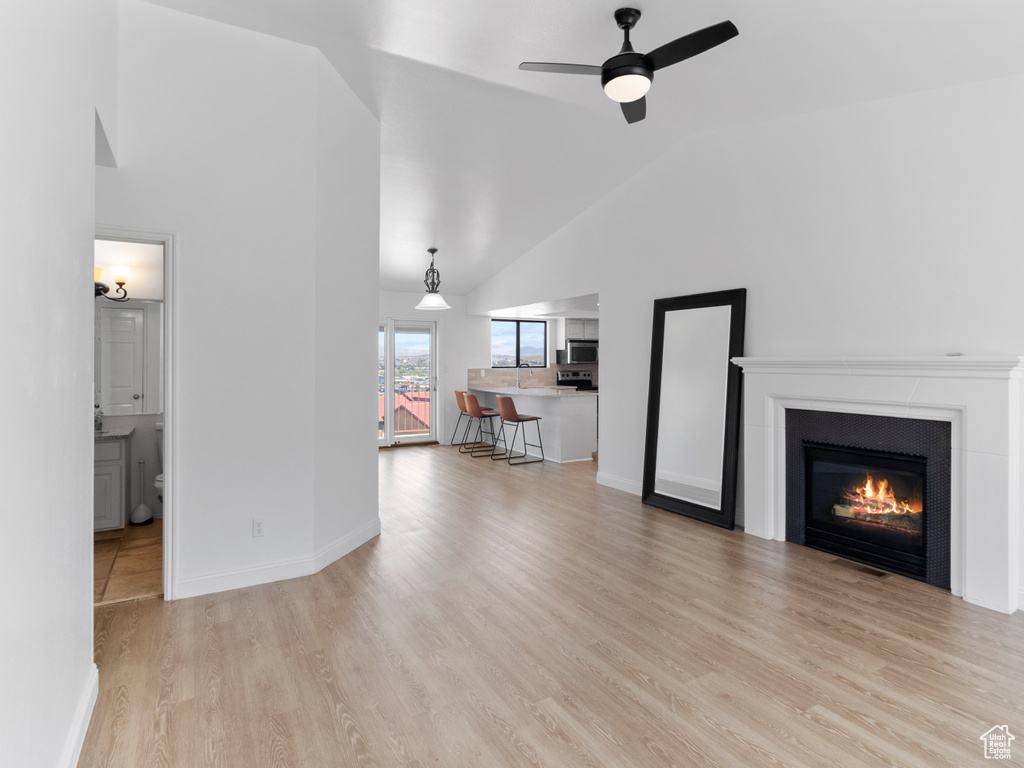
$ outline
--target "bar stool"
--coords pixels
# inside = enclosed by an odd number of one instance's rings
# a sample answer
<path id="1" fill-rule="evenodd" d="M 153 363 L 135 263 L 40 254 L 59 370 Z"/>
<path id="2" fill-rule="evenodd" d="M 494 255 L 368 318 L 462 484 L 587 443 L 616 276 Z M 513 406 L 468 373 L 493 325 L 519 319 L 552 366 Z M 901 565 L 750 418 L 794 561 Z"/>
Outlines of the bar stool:
<path id="1" fill-rule="evenodd" d="M 487 408 L 481 408 L 475 395 L 465 392 L 463 398 L 470 421 L 467 426 L 460 449 L 460 453 L 468 453 L 473 457 L 487 456 L 492 455 L 497 440 L 491 420 L 499 415 L 497 411 Z M 466 440 L 474 420 L 478 425 L 478 432 L 473 442 L 469 444 L 469 450 L 466 450 Z M 483 428 L 485 423 L 490 436 L 490 442 L 485 442 L 481 439 L 485 433 Z"/>
<path id="2" fill-rule="evenodd" d="M 501 427 L 499 433 L 494 442 L 495 449 L 491 455 L 492 460 L 499 460 L 507 456 L 507 464 L 512 465 L 544 462 L 544 453 L 539 422 L 541 417 L 518 414 L 511 396 L 497 396 L 497 404 L 498 414 L 501 418 Z M 536 423 L 538 436 L 538 444 L 531 444 L 527 442 L 525 426 L 523 426 L 524 442 L 523 454 L 514 455 L 514 446 L 521 425 L 531 421 Z M 506 425 L 515 424 L 515 429 L 511 443 L 506 442 L 504 429 Z M 528 459 L 527 446 L 540 448 L 541 452 L 540 458 Z M 496 444 L 499 439 L 503 442 L 504 449 L 502 453 L 496 453 Z"/>
<path id="3" fill-rule="evenodd" d="M 455 396 L 460 413 L 450 442 L 451 446 L 456 444 L 456 436 L 458 432 L 461 421 L 464 416 L 468 417 L 468 413 L 466 409 L 464 398 L 465 391 L 455 390 Z"/>

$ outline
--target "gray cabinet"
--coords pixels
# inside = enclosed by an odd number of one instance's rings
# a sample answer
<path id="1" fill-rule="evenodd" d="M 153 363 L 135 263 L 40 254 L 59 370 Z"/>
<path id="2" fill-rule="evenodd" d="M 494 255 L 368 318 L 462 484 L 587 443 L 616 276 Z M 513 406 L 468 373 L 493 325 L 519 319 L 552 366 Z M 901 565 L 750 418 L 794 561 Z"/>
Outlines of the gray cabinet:
<path id="1" fill-rule="evenodd" d="M 129 514 L 128 507 L 130 503 L 130 433 L 114 438 L 96 439 L 94 443 L 94 530 L 99 531 L 125 527 Z"/>
<path id="2" fill-rule="evenodd" d="M 573 318 L 567 318 L 565 321 L 565 338 L 576 340 L 599 340 L 599 320 L 595 319 Z"/>

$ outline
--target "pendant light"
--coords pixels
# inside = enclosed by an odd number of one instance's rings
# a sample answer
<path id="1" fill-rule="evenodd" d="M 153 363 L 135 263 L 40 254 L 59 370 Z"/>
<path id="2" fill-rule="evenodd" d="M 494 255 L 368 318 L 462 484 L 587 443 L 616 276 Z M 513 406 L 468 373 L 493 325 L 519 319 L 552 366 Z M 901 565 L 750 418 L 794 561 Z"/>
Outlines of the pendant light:
<path id="1" fill-rule="evenodd" d="M 434 255 L 438 250 L 435 248 L 429 248 L 428 252 L 431 256 L 431 263 L 425 274 L 424 284 L 427 288 L 426 294 L 415 308 L 418 310 L 446 310 L 452 308 L 445 301 L 439 292 L 440 278 L 439 272 L 434 266 Z"/>

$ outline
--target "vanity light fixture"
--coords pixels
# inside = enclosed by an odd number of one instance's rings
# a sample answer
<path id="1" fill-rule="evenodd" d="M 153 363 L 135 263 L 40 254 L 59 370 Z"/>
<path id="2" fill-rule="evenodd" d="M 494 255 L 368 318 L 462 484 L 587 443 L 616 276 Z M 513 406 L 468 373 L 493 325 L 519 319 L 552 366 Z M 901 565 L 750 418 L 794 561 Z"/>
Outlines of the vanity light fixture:
<path id="1" fill-rule="evenodd" d="M 439 292 L 440 278 L 439 272 L 434 266 L 434 256 L 437 252 L 437 248 L 429 248 L 428 251 L 431 255 L 431 263 L 425 274 L 425 278 L 424 283 L 427 288 L 426 294 L 415 308 L 418 310 L 444 310 L 452 308 L 445 301 Z"/>
<path id="2" fill-rule="evenodd" d="M 117 296 L 113 296 L 107 295 L 110 289 L 108 285 L 99 281 L 104 269 L 97 267 L 94 268 L 94 279 L 95 297 L 102 296 L 112 301 L 123 302 L 129 301 L 127 294 L 126 289 L 124 288 L 129 271 L 128 267 L 120 266 L 110 268 L 117 288 Z"/>

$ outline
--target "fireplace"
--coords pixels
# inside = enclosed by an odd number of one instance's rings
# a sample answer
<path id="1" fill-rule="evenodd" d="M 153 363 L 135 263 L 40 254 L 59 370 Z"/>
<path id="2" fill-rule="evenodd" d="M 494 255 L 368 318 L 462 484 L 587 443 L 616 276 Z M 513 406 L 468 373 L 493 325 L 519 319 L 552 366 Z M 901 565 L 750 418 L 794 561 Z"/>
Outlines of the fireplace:
<path id="1" fill-rule="evenodd" d="M 804 509 L 806 545 L 922 580 L 926 574 L 926 553 L 924 531 L 927 520 L 924 494 L 927 460 L 923 457 L 911 457 L 885 452 L 839 448 L 805 441 L 804 445 L 805 481 Z"/>
<path id="2" fill-rule="evenodd" d="M 744 481 L 738 520 L 747 534 L 774 541 L 793 541 L 793 526 L 805 526 L 792 517 L 794 505 L 802 515 L 802 442 L 792 445 L 790 420 L 794 411 L 818 411 L 904 420 L 912 433 L 924 422 L 941 423 L 947 431 L 945 453 L 845 441 L 844 445 L 927 458 L 924 500 L 927 520 L 924 526 L 927 583 L 945 586 L 933 570 L 939 562 L 949 561 L 947 582 L 950 592 L 975 605 L 1011 614 L 1024 604 L 1024 476 L 1024 357 L 978 357 L 966 355 L 915 357 L 745 357 L 732 360 L 743 369 L 744 415 Z M 828 429 L 822 434 L 801 436 L 800 440 L 837 445 Z"/>
<path id="3" fill-rule="evenodd" d="M 787 495 L 787 540 L 923 581 L 949 590 L 950 586 L 950 424 L 946 422 L 861 414 L 786 409 Z"/>

